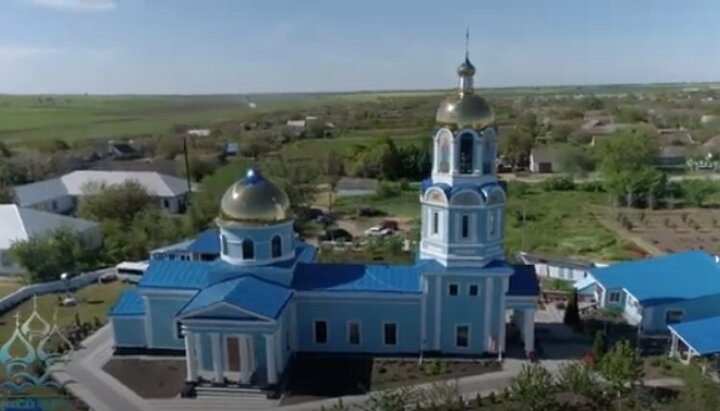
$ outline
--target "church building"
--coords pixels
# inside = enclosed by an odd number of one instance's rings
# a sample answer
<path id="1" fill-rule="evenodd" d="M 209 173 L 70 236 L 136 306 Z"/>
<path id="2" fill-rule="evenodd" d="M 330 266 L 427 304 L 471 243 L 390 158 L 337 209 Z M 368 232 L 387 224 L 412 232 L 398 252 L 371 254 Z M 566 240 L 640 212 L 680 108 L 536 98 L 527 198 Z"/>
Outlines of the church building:
<path id="1" fill-rule="evenodd" d="M 421 239 L 414 263 L 406 265 L 315 262 L 316 248 L 300 240 L 293 230 L 291 207 L 287 194 L 253 167 L 223 195 L 217 223 L 219 230 L 204 246 L 216 249 L 217 259 L 152 260 L 136 289 L 125 291 L 110 312 L 116 353 L 141 352 L 148 354 L 185 353 L 188 381 L 263 387 L 274 386 L 280 381 L 294 355 L 307 353 L 360 354 L 406 356 L 458 356 L 503 355 L 509 326 L 520 334 L 519 352 L 534 351 L 534 319 L 539 288 L 533 267 L 506 262 L 503 244 L 506 194 L 496 175 L 497 133 L 491 108 L 473 89 L 474 67 L 467 57 L 458 69 L 459 89 L 441 103 L 437 111 L 432 174 L 421 186 L 419 197 L 422 212 Z"/>

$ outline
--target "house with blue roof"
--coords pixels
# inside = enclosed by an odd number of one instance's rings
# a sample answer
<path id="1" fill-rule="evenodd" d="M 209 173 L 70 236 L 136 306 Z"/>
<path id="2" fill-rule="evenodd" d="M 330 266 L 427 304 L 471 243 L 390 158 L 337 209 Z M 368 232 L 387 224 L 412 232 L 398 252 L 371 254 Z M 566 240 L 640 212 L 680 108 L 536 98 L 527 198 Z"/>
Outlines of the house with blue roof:
<path id="1" fill-rule="evenodd" d="M 474 68 L 467 58 L 458 69 L 460 89 L 441 103 L 436 116 L 438 128 L 433 138 L 434 159 L 431 177 L 423 183 L 419 195 L 422 214 L 421 239 L 414 263 L 403 265 L 316 262 L 316 249 L 300 240 L 294 231 L 290 203 L 285 192 L 254 168 L 225 191 L 215 229 L 207 231 L 171 250 L 160 251 L 152 258 L 137 288 L 124 292 L 110 312 L 116 353 L 139 352 L 151 355 L 175 352 L 185 356 L 188 383 L 236 384 L 242 386 L 277 386 L 293 357 L 309 353 L 359 354 L 411 356 L 438 355 L 479 356 L 486 353 L 501 355 L 506 349 L 507 326 L 517 327 L 522 338 L 521 349 L 529 353 L 534 350 L 534 321 L 539 288 L 533 266 L 509 264 L 504 254 L 505 191 L 496 174 L 497 138 L 493 114 L 484 100 L 473 91 Z M 191 258 L 169 258 L 174 254 Z"/>
<path id="2" fill-rule="evenodd" d="M 590 286 L 600 306 L 621 311 L 628 322 L 639 327 L 643 333 L 667 333 L 668 327 L 684 322 L 689 322 L 720 315 L 720 265 L 717 257 L 701 251 L 685 251 L 641 260 L 620 263 L 600 268 L 591 268 L 591 274 L 594 284 Z"/>

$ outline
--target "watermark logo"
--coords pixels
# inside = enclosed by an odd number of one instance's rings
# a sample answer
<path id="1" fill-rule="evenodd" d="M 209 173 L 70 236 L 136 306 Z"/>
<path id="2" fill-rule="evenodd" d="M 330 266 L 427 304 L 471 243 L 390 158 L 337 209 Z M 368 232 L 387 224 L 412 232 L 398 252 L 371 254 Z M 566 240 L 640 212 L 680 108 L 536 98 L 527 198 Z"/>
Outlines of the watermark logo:
<path id="1" fill-rule="evenodd" d="M 47 407 L 48 398 L 41 397 L 60 397 L 63 387 L 51 378 L 51 373 L 54 367 L 63 362 L 73 353 L 74 346 L 63 333 L 57 323 L 57 309 L 54 314 L 52 324 L 48 323 L 37 311 L 37 296 L 33 300 L 33 311 L 21 325 L 21 316 L 19 312 L 14 316 L 15 322 L 14 331 L 7 341 L 0 347 L 0 369 L 2 373 L 0 377 L 0 410 L 17 409 L 50 409 L 55 407 Z M 40 401 L 45 405 L 39 406 Z"/>

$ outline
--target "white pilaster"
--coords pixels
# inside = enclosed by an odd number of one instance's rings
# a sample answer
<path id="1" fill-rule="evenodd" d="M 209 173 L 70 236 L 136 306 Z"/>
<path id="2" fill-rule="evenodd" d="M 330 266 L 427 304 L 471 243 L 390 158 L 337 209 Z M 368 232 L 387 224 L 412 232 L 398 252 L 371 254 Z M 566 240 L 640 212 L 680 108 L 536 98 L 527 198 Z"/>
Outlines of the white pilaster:
<path id="1" fill-rule="evenodd" d="M 212 347 L 212 352 L 214 368 L 214 381 L 220 383 L 224 381 L 223 374 L 223 367 L 221 355 L 221 341 L 219 333 L 211 333 L 210 335 Z"/>
<path id="2" fill-rule="evenodd" d="M 678 340 L 677 336 L 673 333 L 671 335 L 671 346 L 669 356 L 670 357 L 672 358 L 677 356 L 678 346 Z"/>
<path id="3" fill-rule="evenodd" d="M 239 339 L 240 351 L 240 382 L 243 384 L 249 384 L 251 379 L 252 370 L 251 369 L 251 356 L 249 336 L 245 335 L 241 335 Z"/>
<path id="4" fill-rule="evenodd" d="M 184 341 L 185 339 L 186 363 L 186 381 L 193 382 L 197 380 L 197 365 L 196 334 L 188 332 L 185 332 Z"/>
<path id="5" fill-rule="evenodd" d="M 499 321 L 498 344 L 498 351 L 501 353 L 505 351 L 506 345 L 506 293 L 508 288 L 509 280 L 508 276 L 502 279 L 502 284 L 500 296 L 499 311 Z"/>
<path id="6" fill-rule="evenodd" d="M 525 348 L 525 352 L 528 353 L 534 352 L 535 348 L 534 340 L 535 338 L 535 326 L 534 321 L 535 311 L 536 310 L 532 309 L 525 310 L 523 315 L 524 325 L 523 330 L 524 328 L 523 336 Z"/>
<path id="7" fill-rule="evenodd" d="M 485 352 L 493 352 L 491 337 L 490 325 L 491 321 L 492 301 L 493 277 L 487 277 L 485 284 L 485 305 L 484 309 L 485 313 L 484 318 L 484 324 Z"/>
<path id="8" fill-rule="evenodd" d="M 264 335 L 266 346 L 266 360 L 267 380 L 268 384 L 277 384 L 277 374 L 275 362 L 275 340 L 274 335 L 270 334 Z"/>

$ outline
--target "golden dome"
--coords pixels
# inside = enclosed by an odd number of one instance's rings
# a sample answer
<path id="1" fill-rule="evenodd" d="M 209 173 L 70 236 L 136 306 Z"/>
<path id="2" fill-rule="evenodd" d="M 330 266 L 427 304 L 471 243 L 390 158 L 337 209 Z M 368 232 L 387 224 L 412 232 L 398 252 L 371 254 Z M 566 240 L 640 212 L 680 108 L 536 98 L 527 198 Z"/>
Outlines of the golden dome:
<path id="1" fill-rule="evenodd" d="M 458 67 L 457 71 L 459 76 L 469 76 L 471 77 L 475 75 L 476 71 L 475 67 L 472 64 L 466 56 L 466 60 Z"/>
<path id="2" fill-rule="evenodd" d="M 476 129 L 482 129 L 491 125 L 494 123 L 494 114 L 484 99 L 473 92 L 473 77 L 476 71 L 466 55 L 465 61 L 459 66 L 457 70 L 460 82 L 458 92 L 444 99 L 438 108 L 436 114 L 436 121 L 439 125 L 454 128 L 463 128 L 468 127 Z"/>
<path id="3" fill-rule="evenodd" d="M 473 93 L 460 93 L 447 97 L 439 106 L 436 113 L 436 121 L 439 125 L 450 126 L 458 128 L 470 127 L 476 129 L 482 129 L 494 123 L 494 114 L 484 99 L 478 95 Z"/>
<path id="4" fill-rule="evenodd" d="M 269 180 L 264 178 L 255 168 L 249 168 L 245 177 L 233 184 L 222 197 L 220 209 L 220 218 L 226 221 L 260 225 L 264 225 L 286 221 L 290 218 L 290 202 L 286 193 L 280 188 Z"/>

